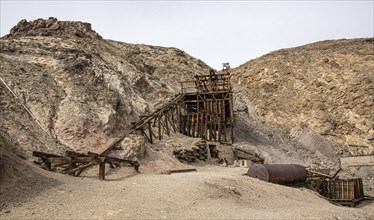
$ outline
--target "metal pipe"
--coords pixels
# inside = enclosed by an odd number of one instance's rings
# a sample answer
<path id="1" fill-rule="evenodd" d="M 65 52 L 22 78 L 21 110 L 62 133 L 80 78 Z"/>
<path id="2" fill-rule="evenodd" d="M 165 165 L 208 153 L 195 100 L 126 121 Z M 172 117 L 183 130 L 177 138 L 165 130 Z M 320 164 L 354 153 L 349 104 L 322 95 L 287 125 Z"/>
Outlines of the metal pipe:
<path id="1" fill-rule="evenodd" d="M 307 177 L 307 171 L 304 166 L 296 164 L 254 164 L 248 169 L 247 175 L 264 181 L 276 183 L 285 183 L 300 182 L 304 182 Z"/>

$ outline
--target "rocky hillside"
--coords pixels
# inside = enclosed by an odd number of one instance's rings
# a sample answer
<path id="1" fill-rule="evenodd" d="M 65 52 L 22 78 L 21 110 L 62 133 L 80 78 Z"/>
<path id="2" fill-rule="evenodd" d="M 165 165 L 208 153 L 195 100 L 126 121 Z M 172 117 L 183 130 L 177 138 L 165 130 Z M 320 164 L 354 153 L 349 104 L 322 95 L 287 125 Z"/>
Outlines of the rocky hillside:
<path id="1" fill-rule="evenodd" d="M 318 42 L 295 48 L 279 50 L 250 61 L 232 70 L 232 77 L 238 97 L 237 101 L 245 103 L 246 108 L 251 116 L 265 122 L 278 125 L 289 130 L 289 137 L 296 140 L 303 131 L 308 130 L 321 135 L 334 142 L 337 152 L 347 153 L 349 151 L 353 154 L 365 154 L 374 152 L 374 38 L 366 39 L 338 40 Z"/>
<path id="2" fill-rule="evenodd" d="M 106 143 L 108 139 L 120 133 L 134 120 L 147 109 L 151 110 L 175 95 L 179 91 L 179 80 L 191 79 L 193 75 L 206 73 L 209 67 L 201 61 L 190 56 L 178 49 L 136 44 L 128 44 L 104 39 L 92 29 L 90 23 L 59 21 L 53 17 L 47 20 L 41 19 L 33 21 L 22 20 L 4 37 L 0 38 L 0 77 L 5 82 L 0 82 L 0 112 L 1 116 L 0 131 L 7 146 L 20 155 L 27 157 L 32 150 L 51 150 L 55 152 L 59 149 L 71 148 L 77 150 L 82 149 L 86 150 L 98 148 Z"/>
<path id="3" fill-rule="evenodd" d="M 179 92 L 179 81 L 192 79 L 195 74 L 207 74 L 209 66 L 178 49 L 136 44 L 129 44 L 104 39 L 92 29 L 90 24 L 81 22 L 58 21 L 54 18 L 31 21 L 22 20 L 4 37 L 0 39 L 0 77 L 5 82 L 0 82 L 0 110 L 1 116 L 0 133 L 6 146 L 26 158 L 32 150 L 57 151 L 67 147 L 76 150 L 95 150 L 103 148 L 110 139 L 122 133 L 126 126 L 137 119 L 140 114 L 158 107 Z M 269 154 L 270 161 L 287 161 L 300 158 L 306 162 L 313 157 L 310 153 L 318 149 L 319 155 L 313 161 L 325 160 L 350 151 L 354 154 L 373 152 L 374 124 L 374 46 L 373 39 L 356 39 L 350 40 L 324 41 L 295 48 L 279 50 L 250 61 L 237 68 L 230 70 L 235 90 L 235 107 L 237 114 L 236 139 L 239 145 L 244 145 L 256 148 L 263 154 Z M 332 142 L 325 141 L 324 136 Z"/>

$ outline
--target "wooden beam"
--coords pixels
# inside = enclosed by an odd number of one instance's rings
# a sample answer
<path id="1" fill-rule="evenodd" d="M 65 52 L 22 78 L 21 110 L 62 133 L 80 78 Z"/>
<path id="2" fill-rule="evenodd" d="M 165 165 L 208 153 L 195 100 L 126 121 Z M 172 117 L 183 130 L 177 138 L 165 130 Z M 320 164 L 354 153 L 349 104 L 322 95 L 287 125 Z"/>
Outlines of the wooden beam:
<path id="1" fill-rule="evenodd" d="M 33 154 L 32 155 L 36 157 L 57 157 L 55 158 L 60 157 L 64 157 L 62 156 L 49 153 L 46 153 L 38 151 L 33 151 Z"/>
<path id="2" fill-rule="evenodd" d="M 64 171 L 61 171 L 61 173 L 66 174 L 73 174 L 78 171 L 82 169 L 85 169 L 89 167 L 97 165 L 97 162 L 96 161 L 92 161 L 92 162 L 85 164 L 82 165 L 75 168 Z"/>
<path id="3" fill-rule="evenodd" d="M 99 165 L 99 179 L 101 180 L 105 180 L 105 162 L 101 162 Z"/>
<path id="4" fill-rule="evenodd" d="M 233 105 L 233 98 L 231 92 L 229 96 L 230 97 L 229 101 L 230 113 L 230 121 L 231 137 L 231 143 L 235 142 L 234 141 L 233 126 L 234 128 L 234 120 Z"/>
<path id="5" fill-rule="evenodd" d="M 170 111 L 166 111 L 164 114 L 165 126 L 167 135 L 170 136 L 169 124 L 168 119 L 168 112 Z"/>
<path id="6" fill-rule="evenodd" d="M 161 117 L 158 117 L 158 136 L 159 140 L 162 140 L 162 136 L 161 121 Z"/>
<path id="7" fill-rule="evenodd" d="M 195 113 L 196 121 L 195 130 L 196 134 L 195 137 L 199 137 L 199 123 L 200 125 L 199 116 L 199 112 L 197 111 L 196 115 Z"/>
<path id="8" fill-rule="evenodd" d="M 151 122 L 150 120 L 148 123 L 148 125 L 149 139 L 151 144 L 153 144 L 153 136 Z"/>

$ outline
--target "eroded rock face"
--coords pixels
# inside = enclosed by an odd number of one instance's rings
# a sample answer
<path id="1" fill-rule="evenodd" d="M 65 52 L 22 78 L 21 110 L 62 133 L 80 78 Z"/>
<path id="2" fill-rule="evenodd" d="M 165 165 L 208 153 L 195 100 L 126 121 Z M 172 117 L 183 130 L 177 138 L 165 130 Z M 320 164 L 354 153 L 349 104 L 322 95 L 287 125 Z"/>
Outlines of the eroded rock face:
<path id="1" fill-rule="evenodd" d="M 9 34 L 6 37 L 12 38 L 10 37 L 35 36 L 48 36 L 69 37 L 73 37 L 93 39 L 102 39 L 102 37 L 91 29 L 91 24 L 83 22 L 77 22 L 59 21 L 55 18 L 51 17 L 47 20 L 43 19 L 38 19 L 33 21 L 21 20 L 16 26 L 11 29 Z"/>
<path id="2" fill-rule="evenodd" d="M 25 155 L 30 154 L 31 150 L 40 150 L 54 152 L 58 149 L 68 148 L 82 151 L 99 149 L 103 150 L 108 140 L 121 134 L 132 121 L 136 121 L 139 115 L 163 104 L 175 94 L 179 92 L 179 81 L 192 79 L 194 74 L 203 74 L 207 72 L 209 67 L 201 61 L 190 56 L 178 49 L 136 44 L 129 44 L 103 39 L 94 31 L 89 23 L 59 21 L 53 17 L 47 20 L 40 19 L 33 21 L 20 21 L 11 31 L 8 35 L 0 39 L 0 76 L 18 98 L 15 98 L 0 82 L 0 111 L 2 120 L 0 126 L 6 132 L 5 134 L 19 151 Z M 33 114 L 36 120 L 31 117 L 25 110 L 21 104 L 25 105 Z M 43 130 L 35 121 L 40 121 Z"/>
<path id="3" fill-rule="evenodd" d="M 281 125 L 289 129 L 291 134 L 301 131 L 306 127 L 336 143 L 341 147 L 336 151 L 341 151 L 344 146 L 353 145 L 366 146 L 366 154 L 374 151 L 373 141 L 369 140 L 374 131 L 374 38 L 363 39 L 325 41 L 294 48 L 278 50 L 246 63 L 237 68 L 232 70 L 234 85 L 240 99 L 246 104 L 250 114 L 262 120 Z"/>

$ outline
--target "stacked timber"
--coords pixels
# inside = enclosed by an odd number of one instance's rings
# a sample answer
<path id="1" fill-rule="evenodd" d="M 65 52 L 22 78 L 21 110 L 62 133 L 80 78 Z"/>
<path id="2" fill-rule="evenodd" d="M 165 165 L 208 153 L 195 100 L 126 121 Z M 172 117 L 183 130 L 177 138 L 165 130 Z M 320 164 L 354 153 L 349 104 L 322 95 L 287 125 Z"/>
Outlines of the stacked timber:
<path id="1" fill-rule="evenodd" d="M 208 156 L 207 148 L 205 140 L 201 140 L 195 144 L 195 146 L 190 149 L 179 149 L 173 150 L 173 154 L 180 162 L 185 163 L 195 163 L 201 161 L 206 161 Z"/>

